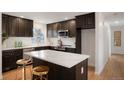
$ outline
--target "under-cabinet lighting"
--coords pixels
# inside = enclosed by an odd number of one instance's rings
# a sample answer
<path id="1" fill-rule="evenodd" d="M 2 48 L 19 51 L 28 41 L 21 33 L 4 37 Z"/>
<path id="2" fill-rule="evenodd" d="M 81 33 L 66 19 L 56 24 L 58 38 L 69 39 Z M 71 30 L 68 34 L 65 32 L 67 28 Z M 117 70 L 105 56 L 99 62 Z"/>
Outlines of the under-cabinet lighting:
<path id="1" fill-rule="evenodd" d="M 119 24 L 119 21 L 115 21 L 114 23 Z"/>
<path id="2" fill-rule="evenodd" d="M 68 20 L 68 17 L 63 18 L 66 20 Z"/>
<path id="3" fill-rule="evenodd" d="M 19 16 L 22 18 L 24 18 L 24 16 Z"/>

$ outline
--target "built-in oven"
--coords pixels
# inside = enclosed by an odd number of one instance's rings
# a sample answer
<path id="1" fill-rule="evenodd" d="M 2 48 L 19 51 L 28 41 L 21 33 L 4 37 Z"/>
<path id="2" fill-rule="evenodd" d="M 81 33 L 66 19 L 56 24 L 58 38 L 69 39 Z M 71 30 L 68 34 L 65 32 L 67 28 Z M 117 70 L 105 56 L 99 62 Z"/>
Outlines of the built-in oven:
<path id="1" fill-rule="evenodd" d="M 61 37 L 66 37 L 64 38 L 68 37 L 69 33 L 69 31 L 67 30 L 62 30 L 58 31 L 58 36 Z"/>

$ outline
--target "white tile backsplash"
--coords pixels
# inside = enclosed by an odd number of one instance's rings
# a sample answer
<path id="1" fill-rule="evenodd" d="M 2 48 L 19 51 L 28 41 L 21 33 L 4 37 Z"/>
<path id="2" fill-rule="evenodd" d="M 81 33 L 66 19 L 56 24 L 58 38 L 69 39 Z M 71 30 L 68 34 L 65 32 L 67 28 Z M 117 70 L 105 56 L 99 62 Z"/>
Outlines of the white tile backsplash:
<path id="1" fill-rule="evenodd" d="M 63 46 L 64 45 L 70 45 L 70 47 L 75 48 L 75 38 L 61 38 Z M 52 46 L 57 46 L 58 44 L 58 38 L 48 38 L 49 44 Z"/>
<path id="2" fill-rule="evenodd" d="M 15 42 L 17 42 L 21 41 L 22 42 L 22 46 L 33 46 L 37 45 L 37 43 L 33 43 L 32 41 L 32 37 L 10 37 L 4 41 L 2 47 L 5 48 L 11 48 L 15 47 Z"/>
<path id="3" fill-rule="evenodd" d="M 9 37 L 9 38 L 5 40 L 2 46 L 2 48 L 11 48 L 15 47 L 15 42 L 22 41 L 22 46 L 35 46 L 39 45 L 39 44 L 35 42 L 35 44 L 32 40 L 32 37 Z M 63 45 L 70 45 L 70 47 L 75 48 L 75 38 L 61 38 Z M 57 46 L 58 44 L 58 38 L 49 38 L 47 44 L 46 42 L 41 45 L 46 45 Z"/>

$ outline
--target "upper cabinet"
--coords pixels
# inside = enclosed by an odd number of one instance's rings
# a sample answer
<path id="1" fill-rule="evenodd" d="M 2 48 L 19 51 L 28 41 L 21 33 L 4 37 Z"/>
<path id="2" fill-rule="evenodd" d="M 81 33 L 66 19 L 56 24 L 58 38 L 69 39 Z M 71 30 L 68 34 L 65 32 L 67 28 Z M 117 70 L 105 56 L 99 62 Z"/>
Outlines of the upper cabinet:
<path id="1" fill-rule="evenodd" d="M 72 20 L 63 21 L 49 24 L 47 24 L 47 27 L 48 37 L 58 37 L 58 31 L 63 30 L 68 30 L 69 32 L 69 37 L 75 37 L 76 29 L 76 24 L 75 19 L 70 19 Z"/>
<path id="2" fill-rule="evenodd" d="M 90 29 L 95 28 L 95 13 L 91 13 L 87 14 L 78 16 L 76 16 L 76 28 L 86 29 Z"/>
<path id="3" fill-rule="evenodd" d="M 76 37 L 76 21 L 74 20 L 70 20 L 69 19 L 68 24 L 69 36 L 72 37 Z"/>
<path id="4" fill-rule="evenodd" d="M 10 37 L 32 37 L 33 35 L 33 20 L 26 19 L 13 16 L 2 14 L 2 32 L 5 33 Z"/>

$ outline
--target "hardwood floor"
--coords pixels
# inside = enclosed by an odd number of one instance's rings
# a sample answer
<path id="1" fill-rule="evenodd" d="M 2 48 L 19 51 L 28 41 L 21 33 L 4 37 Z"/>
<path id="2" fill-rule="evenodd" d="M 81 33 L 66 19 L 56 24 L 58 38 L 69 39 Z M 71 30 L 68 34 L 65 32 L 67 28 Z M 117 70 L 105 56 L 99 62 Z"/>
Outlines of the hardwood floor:
<path id="1" fill-rule="evenodd" d="M 94 74 L 95 71 L 93 67 L 89 67 L 88 70 L 88 79 L 91 80 L 124 80 L 124 55 L 114 54 L 113 54 L 105 66 L 105 67 L 102 73 L 98 76 Z"/>
<path id="2" fill-rule="evenodd" d="M 23 76 L 23 71 L 24 73 L 23 68 L 19 67 L 21 68 L 16 69 L 3 73 L 3 79 L 6 80 L 23 80 L 24 79 Z M 26 66 L 26 80 L 32 80 L 32 72 L 31 74 L 32 70 L 31 72 L 32 68 L 32 66 L 30 65 L 31 66 Z"/>
<path id="3" fill-rule="evenodd" d="M 93 67 L 88 67 L 88 80 L 124 80 L 124 55 L 119 55 L 115 54 L 113 55 L 112 55 L 111 59 L 107 63 L 103 71 L 99 76 L 97 75 L 95 75 L 95 68 Z M 13 70 L 3 73 L 3 79 L 6 80 L 20 80 L 24 79 L 22 77 L 22 68 L 18 68 L 18 69 Z M 26 80 L 30 80 L 32 79 L 31 70 L 31 66 L 27 66 L 26 69 L 26 73 L 27 71 L 26 76 Z"/>

